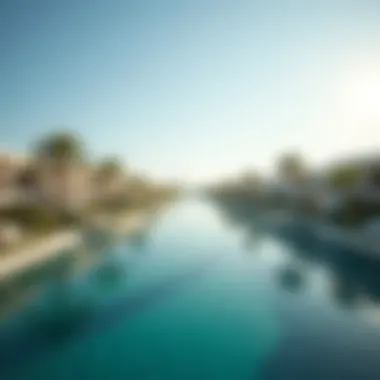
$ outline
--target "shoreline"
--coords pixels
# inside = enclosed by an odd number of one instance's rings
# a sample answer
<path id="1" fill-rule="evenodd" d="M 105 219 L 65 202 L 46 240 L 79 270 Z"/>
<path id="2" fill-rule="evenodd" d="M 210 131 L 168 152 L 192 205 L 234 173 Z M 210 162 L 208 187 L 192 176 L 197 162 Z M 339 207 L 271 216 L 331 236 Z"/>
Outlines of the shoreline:
<path id="1" fill-rule="evenodd" d="M 43 264 L 47 261 L 60 257 L 62 255 L 67 255 L 70 250 L 78 248 L 85 243 L 85 232 L 81 229 L 67 230 L 54 232 L 32 243 L 28 247 L 22 246 L 18 250 L 16 246 L 12 255 L 0 258 L 0 282 L 7 281 L 13 276 L 23 272 L 34 266 L 38 266 Z M 147 225 L 150 219 L 149 213 L 141 211 L 127 211 L 116 216 L 107 215 L 103 215 L 99 228 L 112 234 L 116 238 L 119 236 L 133 233 Z"/>
<path id="2" fill-rule="evenodd" d="M 280 233 L 291 230 L 297 234 L 306 235 L 315 240 L 323 244 L 323 243 L 340 248 L 349 250 L 357 255 L 367 257 L 373 259 L 380 259 L 380 238 L 373 236 L 370 238 L 364 234 L 360 229 L 346 228 L 329 223 L 308 218 L 302 218 L 293 216 L 289 213 L 287 218 L 283 220 L 276 220 L 275 215 L 265 215 L 264 223 L 271 229 Z"/>
<path id="3" fill-rule="evenodd" d="M 14 252 L 8 256 L 0 259 L 0 281 L 3 281 L 18 273 L 28 269 L 34 265 L 37 265 L 47 260 L 60 256 L 66 250 L 74 248 L 81 243 L 81 234 L 79 230 L 67 230 L 50 234 L 27 247 L 22 247 L 18 252 L 16 247 Z"/>
<path id="4" fill-rule="evenodd" d="M 259 210 L 255 207 L 247 206 L 243 209 L 255 215 L 256 223 L 277 234 L 285 234 L 290 231 L 297 234 L 308 235 L 310 239 L 315 240 L 322 244 L 326 244 L 349 250 L 359 257 L 363 257 L 380 260 L 380 236 L 374 236 L 370 237 L 366 235 L 364 230 L 339 226 L 323 221 L 312 218 L 296 216 L 290 210 Z M 234 208 L 240 209 L 244 203 L 232 202 L 229 204 Z M 220 202 L 222 209 L 224 206 L 224 201 Z"/>

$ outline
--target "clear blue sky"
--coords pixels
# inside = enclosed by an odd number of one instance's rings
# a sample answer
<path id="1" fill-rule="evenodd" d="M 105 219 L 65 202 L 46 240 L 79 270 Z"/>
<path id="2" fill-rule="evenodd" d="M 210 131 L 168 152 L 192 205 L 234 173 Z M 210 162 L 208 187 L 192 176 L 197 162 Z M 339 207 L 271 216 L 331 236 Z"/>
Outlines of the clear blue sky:
<path id="1" fill-rule="evenodd" d="M 1 49 L 0 72 L 0 147 L 22 150 L 37 136 L 62 125 L 77 131 L 86 139 L 94 157 L 114 152 L 123 156 L 129 165 L 164 178 L 179 177 L 189 181 L 197 181 L 235 172 L 251 167 L 268 168 L 277 153 L 296 146 L 316 162 L 342 152 L 380 146 L 380 116 L 373 107 L 371 117 L 364 118 L 365 104 L 375 102 L 380 92 L 367 87 L 380 77 L 380 1 L 368 0 L 351 1 L 261 0 L 1 0 L 0 5 L 0 39 Z"/>

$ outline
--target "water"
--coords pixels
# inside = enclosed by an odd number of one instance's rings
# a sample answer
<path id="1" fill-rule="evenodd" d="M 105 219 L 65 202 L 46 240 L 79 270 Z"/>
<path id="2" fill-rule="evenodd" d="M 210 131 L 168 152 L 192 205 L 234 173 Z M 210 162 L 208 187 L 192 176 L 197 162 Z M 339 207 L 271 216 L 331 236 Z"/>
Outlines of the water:
<path id="1" fill-rule="evenodd" d="M 125 241 L 101 254 L 101 260 L 94 260 L 89 268 L 71 277 L 48 283 L 25 307 L 2 321 L 0 333 L 0 379 L 82 379 L 145 379 L 149 380 L 172 379 L 243 379 L 281 380 L 380 379 L 380 315 L 376 307 L 380 286 L 376 276 L 380 271 L 376 263 L 368 263 L 302 240 L 286 240 L 263 231 L 251 215 L 228 209 L 219 210 L 212 205 L 202 201 L 184 201 L 174 206 L 144 235 Z"/>

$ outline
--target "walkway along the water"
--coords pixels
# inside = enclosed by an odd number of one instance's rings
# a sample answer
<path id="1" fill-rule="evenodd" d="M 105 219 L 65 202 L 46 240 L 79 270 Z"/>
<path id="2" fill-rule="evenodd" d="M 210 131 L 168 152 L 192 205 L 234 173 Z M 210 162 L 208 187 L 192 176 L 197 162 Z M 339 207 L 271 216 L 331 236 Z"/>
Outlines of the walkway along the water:
<path id="1" fill-rule="evenodd" d="M 27 269 L 53 259 L 60 256 L 64 253 L 79 247 L 83 240 L 83 231 L 76 229 L 57 232 L 32 243 L 28 247 L 24 247 L 0 259 L 0 281 L 5 281 L 12 276 Z M 112 224 L 112 220 L 106 219 L 106 228 L 117 235 L 124 235 L 133 233 L 146 226 L 149 220 L 146 214 L 127 214 L 126 216 L 118 217 Z"/>

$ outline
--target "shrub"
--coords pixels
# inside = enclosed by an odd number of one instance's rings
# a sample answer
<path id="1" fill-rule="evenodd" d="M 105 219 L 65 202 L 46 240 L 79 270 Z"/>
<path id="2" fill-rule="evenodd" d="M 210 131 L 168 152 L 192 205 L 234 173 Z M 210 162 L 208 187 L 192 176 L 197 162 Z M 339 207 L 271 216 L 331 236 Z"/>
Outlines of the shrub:
<path id="1" fill-rule="evenodd" d="M 69 214 L 64 212 L 47 207 L 35 206 L 29 205 L 31 206 L 19 206 L 7 210 L 3 210 L 0 215 L 2 218 L 13 221 L 22 227 L 31 230 L 48 230 L 63 226 L 67 226 L 75 224 L 76 220 L 75 216 Z"/>

